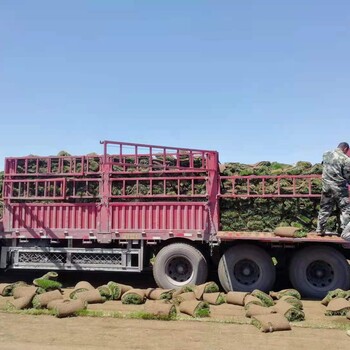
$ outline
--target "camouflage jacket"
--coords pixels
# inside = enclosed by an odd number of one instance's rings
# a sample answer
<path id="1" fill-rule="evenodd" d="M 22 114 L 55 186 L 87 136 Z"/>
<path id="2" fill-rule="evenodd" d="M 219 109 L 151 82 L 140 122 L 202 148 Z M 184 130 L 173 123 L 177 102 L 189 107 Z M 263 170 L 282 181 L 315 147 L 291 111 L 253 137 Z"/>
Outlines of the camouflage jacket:
<path id="1" fill-rule="evenodd" d="M 323 172 L 322 177 L 323 191 L 327 191 L 328 189 L 333 187 L 342 188 L 346 188 L 347 184 L 350 183 L 350 158 L 339 149 L 338 148 L 332 151 L 329 151 L 323 154 Z"/>

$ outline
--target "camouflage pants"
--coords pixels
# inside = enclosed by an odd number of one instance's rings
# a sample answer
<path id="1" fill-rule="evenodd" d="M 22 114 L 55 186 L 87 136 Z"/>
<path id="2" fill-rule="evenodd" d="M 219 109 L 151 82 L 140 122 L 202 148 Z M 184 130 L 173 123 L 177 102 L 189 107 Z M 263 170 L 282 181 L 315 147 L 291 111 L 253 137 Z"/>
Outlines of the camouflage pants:
<path id="1" fill-rule="evenodd" d="M 335 205 L 337 205 L 341 212 L 340 221 L 341 219 L 341 228 L 345 229 L 342 235 L 347 235 L 347 230 L 349 230 L 348 239 L 350 239 L 350 204 L 348 188 L 344 188 L 332 187 L 326 191 L 322 192 L 320 205 L 320 209 L 318 217 L 317 230 L 319 232 L 325 232 L 326 225 L 327 221 L 331 214 Z"/>

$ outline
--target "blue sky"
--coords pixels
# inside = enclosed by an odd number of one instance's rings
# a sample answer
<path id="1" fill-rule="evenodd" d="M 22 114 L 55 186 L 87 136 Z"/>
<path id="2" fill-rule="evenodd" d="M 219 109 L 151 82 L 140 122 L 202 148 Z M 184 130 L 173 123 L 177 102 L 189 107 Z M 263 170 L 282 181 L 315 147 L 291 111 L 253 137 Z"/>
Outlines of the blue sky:
<path id="1" fill-rule="evenodd" d="M 0 1 L 0 110 L 1 126 L 0 149 L 0 170 L 5 156 L 21 156 L 30 154 L 49 155 L 65 150 L 73 154 L 103 152 L 98 142 L 102 139 L 219 150 L 221 162 L 235 161 L 250 163 L 266 160 L 294 163 L 299 160 L 319 161 L 324 150 L 333 148 L 341 141 L 349 141 L 350 79 L 350 1 L 298 0 L 158 1 L 154 0 L 46 1 Z"/>

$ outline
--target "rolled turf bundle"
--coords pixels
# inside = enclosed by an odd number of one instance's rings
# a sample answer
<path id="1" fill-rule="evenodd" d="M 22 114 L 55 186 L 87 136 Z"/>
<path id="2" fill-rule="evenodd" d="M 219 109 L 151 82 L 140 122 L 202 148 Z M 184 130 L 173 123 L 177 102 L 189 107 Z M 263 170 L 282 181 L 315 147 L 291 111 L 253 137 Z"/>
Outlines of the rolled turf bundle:
<path id="1" fill-rule="evenodd" d="M 56 280 L 58 277 L 58 273 L 54 272 L 55 271 L 51 271 L 47 273 L 42 276 L 41 279 L 45 279 Z"/>
<path id="2" fill-rule="evenodd" d="M 58 290 L 54 290 L 41 294 L 36 294 L 32 300 L 33 307 L 37 309 L 44 308 L 45 308 L 50 301 L 58 299 L 63 299 L 63 297 L 60 291 Z"/>
<path id="3" fill-rule="evenodd" d="M 126 292 L 122 295 L 121 300 L 123 304 L 143 304 L 145 301 L 145 291 L 141 289 L 130 289 L 130 290 Z"/>
<path id="4" fill-rule="evenodd" d="M 284 296 L 292 296 L 300 300 L 301 299 L 301 295 L 300 294 L 297 290 L 293 289 L 284 289 L 276 292 L 272 291 L 268 294 L 274 299 L 280 299 Z"/>
<path id="5" fill-rule="evenodd" d="M 291 330 L 291 327 L 287 319 L 282 315 L 278 313 L 274 313 L 276 314 L 262 315 L 257 315 L 252 317 L 252 319 L 251 324 L 255 326 L 263 332 L 271 332 L 278 331 Z"/>
<path id="6" fill-rule="evenodd" d="M 180 294 L 174 297 L 174 295 L 172 300 L 175 305 L 179 305 L 181 302 L 191 300 L 196 300 L 196 297 L 194 292 L 187 292 Z"/>
<path id="7" fill-rule="evenodd" d="M 200 285 L 195 286 L 195 287 L 194 291 L 197 299 L 200 300 L 202 297 L 204 293 L 214 293 L 219 292 L 219 288 L 217 284 L 214 282 L 211 281 Z"/>
<path id="8" fill-rule="evenodd" d="M 173 294 L 173 298 L 176 297 L 181 294 L 189 292 L 194 292 L 195 286 L 193 285 L 187 285 L 175 290 Z"/>
<path id="9" fill-rule="evenodd" d="M 226 303 L 235 305 L 244 306 L 244 302 L 245 298 L 250 294 L 246 292 L 235 292 L 231 291 L 226 294 Z"/>
<path id="10" fill-rule="evenodd" d="M 302 301 L 292 296 L 284 296 L 278 301 L 284 301 L 290 304 L 294 307 L 300 310 L 303 310 L 303 306 Z"/>
<path id="11" fill-rule="evenodd" d="M 210 315 L 210 311 L 209 304 L 206 302 L 195 300 L 191 300 L 187 301 L 183 301 L 179 306 L 179 308 L 180 312 L 181 312 L 196 318 L 203 317 L 209 317 Z"/>
<path id="12" fill-rule="evenodd" d="M 291 305 L 291 304 L 284 301 L 279 300 L 274 307 L 274 308 L 278 314 L 279 313 L 286 317 L 288 321 L 292 322 L 295 321 L 302 321 L 305 319 L 305 315 L 303 311 L 296 308 Z"/>
<path id="13" fill-rule="evenodd" d="M 118 283 L 119 286 L 121 290 L 121 295 L 134 288 L 132 286 Z"/>
<path id="14" fill-rule="evenodd" d="M 75 300 L 67 300 L 61 303 L 57 303 L 55 306 L 53 310 L 55 311 L 56 317 L 61 318 L 75 315 L 78 311 L 84 310 L 86 308 L 86 304 L 83 300 L 79 299 Z"/>
<path id="15" fill-rule="evenodd" d="M 345 316 L 350 310 L 350 302 L 348 301 L 344 298 L 337 298 L 331 300 L 328 305 L 325 314 L 327 316 Z"/>
<path id="16" fill-rule="evenodd" d="M 258 315 L 264 315 L 276 313 L 276 310 L 272 307 L 267 307 L 254 304 L 249 304 L 246 313 L 246 317 L 250 317 Z"/>
<path id="17" fill-rule="evenodd" d="M 258 298 L 254 296 L 250 295 L 247 295 L 244 300 L 244 306 L 246 310 L 250 304 L 254 304 L 258 305 L 263 306 L 263 305 L 262 301 Z"/>
<path id="18" fill-rule="evenodd" d="M 251 295 L 256 297 L 260 299 L 262 301 L 263 305 L 269 307 L 274 305 L 274 301 L 273 301 L 272 297 L 260 290 L 256 289 L 251 294 Z"/>
<path id="19" fill-rule="evenodd" d="M 15 299 L 12 301 L 7 301 L 6 305 L 7 309 L 13 310 L 14 309 L 19 310 L 31 307 L 32 304 L 33 294 L 29 294 L 16 299 Z"/>
<path id="20" fill-rule="evenodd" d="M 76 299 L 76 294 L 78 293 L 85 292 L 91 290 L 95 290 L 95 289 L 89 282 L 85 281 L 79 281 L 75 286 L 73 290 L 69 295 L 70 299 Z"/>
<path id="21" fill-rule="evenodd" d="M 274 233 L 276 236 L 285 237 L 299 238 L 307 235 L 306 233 L 301 230 L 302 229 L 298 227 L 284 226 L 279 226 L 281 227 L 277 227 L 274 231 Z"/>
<path id="22" fill-rule="evenodd" d="M 37 291 L 37 287 L 33 286 L 18 286 L 13 289 L 13 297 L 16 299 L 23 298 L 21 297 L 26 297 L 30 295 L 31 295 L 33 298 Z"/>
<path id="23" fill-rule="evenodd" d="M 106 299 L 100 294 L 99 290 L 95 289 L 91 290 L 90 290 L 78 293 L 75 296 L 75 300 L 78 299 L 79 299 L 88 304 L 101 303 L 105 302 Z"/>
<path id="24" fill-rule="evenodd" d="M 62 303 L 64 303 L 68 301 L 67 299 L 57 299 L 53 300 L 48 303 L 46 307 L 47 309 L 51 310 L 55 309 L 56 305 Z"/>
<path id="25" fill-rule="evenodd" d="M 203 293 L 202 299 L 210 304 L 215 305 L 220 305 L 224 303 L 225 303 L 225 298 L 224 294 L 220 292 L 215 292 L 217 293 Z"/>
<path id="26" fill-rule="evenodd" d="M 44 278 L 38 278 L 33 281 L 33 284 L 38 287 L 46 291 L 46 292 L 49 291 L 58 290 L 62 288 L 62 284 L 61 283 L 57 281 Z"/>
<path id="27" fill-rule="evenodd" d="M 170 289 L 152 288 L 148 288 L 147 290 L 146 288 L 145 294 L 146 298 L 153 300 L 171 300 L 174 292 L 174 289 Z"/>
<path id="28" fill-rule="evenodd" d="M 144 306 L 144 308 L 145 312 L 157 317 L 160 316 L 160 317 L 173 318 L 175 317 L 177 313 L 175 305 L 162 301 L 156 300 L 147 300 Z"/>
<path id="29" fill-rule="evenodd" d="M 14 289 L 14 284 L 1 283 L 0 286 L 0 295 L 5 296 L 10 296 L 12 295 L 13 287 Z"/>
<path id="30" fill-rule="evenodd" d="M 322 299 L 321 303 L 326 306 L 327 306 L 330 301 L 337 298 L 346 298 L 347 294 L 348 296 L 348 291 L 344 291 L 343 289 L 336 289 L 332 291 L 329 291 L 326 296 Z"/>
<path id="31" fill-rule="evenodd" d="M 99 286 L 97 289 L 102 297 L 106 300 L 108 300 L 112 299 L 112 294 L 110 288 L 109 289 L 108 285 L 101 285 L 103 286 Z"/>
<path id="32" fill-rule="evenodd" d="M 111 295 L 111 299 L 114 300 L 119 300 L 121 296 L 122 292 L 122 290 L 119 284 L 115 282 L 111 281 L 110 280 L 107 284 L 108 287 L 110 291 Z"/>

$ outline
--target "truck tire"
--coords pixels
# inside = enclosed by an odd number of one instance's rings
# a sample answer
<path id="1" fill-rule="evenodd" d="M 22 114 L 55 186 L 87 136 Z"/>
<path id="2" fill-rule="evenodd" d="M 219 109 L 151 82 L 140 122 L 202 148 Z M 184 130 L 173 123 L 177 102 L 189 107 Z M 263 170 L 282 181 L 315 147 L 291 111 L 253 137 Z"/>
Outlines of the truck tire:
<path id="1" fill-rule="evenodd" d="M 326 295 L 328 291 L 340 288 L 346 290 L 348 290 L 350 286 L 350 270 L 348 262 L 342 254 L 332 247 L 326 246 L 313 246 L 304 248 L 296 252 L 292 258 L 289 268 L 289 274 L 290 280 L 294 288 L 298 290 L 304 297 L 322 298 Z"/>
<path id="2" fill-rule="evenodd" d="M 239 244 L 228 249 L 223 255 L 220 260 L 218 268 L 218 274 L 220 282 L 226 292 L 233 291 L 239 291 L 250 292 L 257 289 L 264 291 L 270 291 L 274 285 L 276 273 L 272 260 L 269 254 L 261 248 L 250 244 Z"/>
<path id="3" fill-rule="evenodd" d="M 173 243 L 166 246 L 160 250 L 155 259 L 153 270 L 153 275 L 156 282 L 159 287 L 167 289 L 179 288 L 188 284 L 201 284 L 206 281 L 208 272 L 207 262 L 202 253 L 197 249 L 189 244 L 181 243 Z"/>

